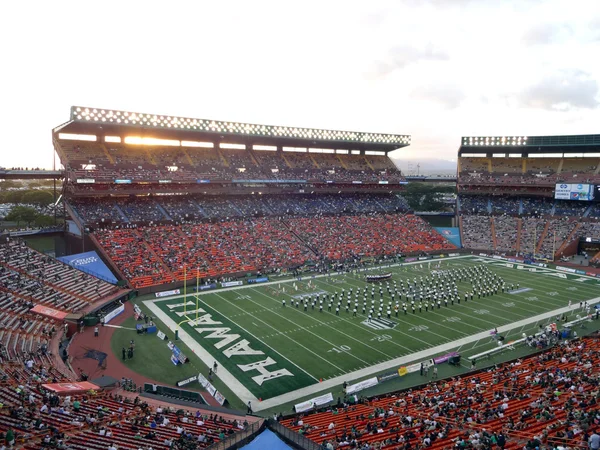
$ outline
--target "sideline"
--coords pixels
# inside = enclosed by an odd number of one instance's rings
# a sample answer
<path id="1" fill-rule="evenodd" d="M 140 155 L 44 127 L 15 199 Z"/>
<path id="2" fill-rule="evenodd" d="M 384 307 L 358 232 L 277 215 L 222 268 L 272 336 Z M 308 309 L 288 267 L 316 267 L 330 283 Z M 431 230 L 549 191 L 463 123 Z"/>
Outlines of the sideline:
<path id="1" fill-rule="evenodd" d="M 405 365 L 411 362 L 430 358 L 435 355 L 490 337 L 490 331 L 484 331 L 433 347 L 380 363 L 339 376 L 258 402 L 257 398 L 236 378 L 221 365 L 217 376 L 245 403 L 253 401 L 253 411 L 260 411 L 272 408 L 340 385 L 345 381 L 354 381 L 374 374 Z M 498 327 L 498 331 L 503 333 L 572 311 L 577 309 L 575 305 L 560 308 L 523 319 L 513 323 Z M 215 359 L 201 345 L 186 332 L 180 329 L 180 338 L 209 368 Z M 160 309 L 155 303 L 159 301 L 171 300 L 184 297 L 181 295 L 143 301 L 144 305 L 150 309 L 159 319 L 173 331 L 178 325 Z M 401 266 L 419 264 L 432 261 L 449 261 L 463 258 L 484 259 L 501 263 L 509 261 L 478 255 L 463 255 L 459 256 L 432 260 L 403 263 Z M 258 285 L 245 285 L 204 292 L 197 295 L 205 295 L 217 293 L 228 290 L 236 290 L 252 288 L 271 284 L 297 282 L 296 278 L 286 280 L 269 282 Z M 328 277 L 327 273 L 304 278 L 309 279 Z M 600 302 L 600 296 L 587 301 L 592 305 Z M 584 275 L 570 274 L 574 276 L 588 278 L 598 281 L 597 278 Z M 567 275 L 567 273 L 551 268 L 542 269 Z M 519 262 L 509 262 L 513 264 L 518 264 L 531 268 L 535 267 Z M 399 267 L 400 263 L 394 263 L 383 267 Z M 383 266 L 372 267 L 373 271 Z"/>

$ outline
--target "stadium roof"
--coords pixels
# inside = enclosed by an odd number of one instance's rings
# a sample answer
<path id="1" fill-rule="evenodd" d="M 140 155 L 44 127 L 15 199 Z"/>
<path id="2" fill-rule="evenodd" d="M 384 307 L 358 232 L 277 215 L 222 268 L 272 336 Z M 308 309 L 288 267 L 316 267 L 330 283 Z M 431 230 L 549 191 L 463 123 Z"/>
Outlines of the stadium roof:
<path id="1" fill-rule="evenodd" d="M 559 135 L 555 136 L 469 136 L 461 138 L 461 145 L 459 151 L 459 155 L 466 153 L 521 153 L 525 155 L 532 153 L 583 153 L 588 151 L 592 151 L 596 152 L 600 151 L 600 135 Z"/>
<path id="2" fill-rule="evenodd" d="M 309 147 L 319 146 L 331 148 L 390 151 L 410 145 L 411 137 L 407 135 L 332 130 L 283 126 L 264 125 L 191 118 L 86 107 L 72 106 L 70 114 L 70 120 L 64 124 L 55 128 L 53 132 L 72 133 L 98 133 L 98 127 L 102 128 L 102 134 L 106 135 L 110 133 L 131 134 L 136 130 L 143 130 L 144 134 L 159 138 L 190 136 L 199 139 L 260 144 L 300 146 Z"/>

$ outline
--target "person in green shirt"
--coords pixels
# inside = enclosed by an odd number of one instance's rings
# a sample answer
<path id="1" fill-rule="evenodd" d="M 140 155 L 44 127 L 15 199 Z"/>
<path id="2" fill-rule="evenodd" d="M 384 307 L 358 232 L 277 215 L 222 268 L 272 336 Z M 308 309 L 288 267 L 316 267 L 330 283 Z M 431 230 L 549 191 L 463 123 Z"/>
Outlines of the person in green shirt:
<path id="1" fill-rule="evenodd" d="M 81 404 L 79 400 L 75 400 L 73 403 L 73 407 L 75 411 L 79 411 L 81 406 Z"/>
<path id="2" fill-rule="evenodd" d="M 12 429 L 8 429 L 5 436 L 5 443 L 10 446 L 14 445 L 15 441 L 15 438 L 14 433 Z"/>

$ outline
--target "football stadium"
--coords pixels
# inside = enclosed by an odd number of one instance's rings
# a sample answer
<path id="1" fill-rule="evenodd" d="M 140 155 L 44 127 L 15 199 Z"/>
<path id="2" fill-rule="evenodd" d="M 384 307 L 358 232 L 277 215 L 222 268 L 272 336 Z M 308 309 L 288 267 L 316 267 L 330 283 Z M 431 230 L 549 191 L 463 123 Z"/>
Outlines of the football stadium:
<path id="1" fill-rule="evenodd" d="M 3 231 L 0 248 L 2 272 L 0 430 L 9 448 L 138 449 L 252 448 L 355 449 L 466 448 L 587 448 L 597 414 L 600 312 L 600 135 L 538 136 L 465 136 L 458 143 L 456 176 L 409 176 L 400 171 L 387 154 L 410 147 L 412 136 L 232 122 L 73 106 L 66 121 L 52 129 L 52 143 L 61 165 L 54 170 L 2 169 L 2 180 L 53 179 L 55 209 L 64 214 L 64 225 Z M 436 211 L 419 211 L 410 198 L 424 196 L 427 188 L 446 198 Z"/>

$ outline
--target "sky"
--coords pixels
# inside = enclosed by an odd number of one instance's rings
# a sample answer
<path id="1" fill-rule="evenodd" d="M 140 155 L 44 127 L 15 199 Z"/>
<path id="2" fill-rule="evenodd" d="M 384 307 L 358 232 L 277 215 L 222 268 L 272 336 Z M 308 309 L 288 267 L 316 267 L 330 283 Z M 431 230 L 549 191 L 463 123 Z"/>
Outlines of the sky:
<path id="1" fill-rule="evenodd" d="M 419 163 L 422 170 L 435 165 L 454 165 L 461 136 L 501 135 L 600 134 L 600 0 L 380 0 L 228 1 L 38 1 L 7 1 L 0 4 L 1 75 L 0 88 L 0 128 L 4 140 L 0 152 L 0 167 L 52 167 L 51 129 L 68 120 L 71 105 L 209 119 L 292 126 L 404 134 L 412 135 L 412 145 L 391 154 L 403 171 Z"/>

